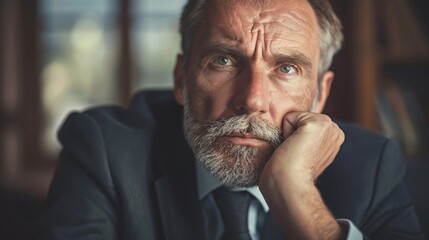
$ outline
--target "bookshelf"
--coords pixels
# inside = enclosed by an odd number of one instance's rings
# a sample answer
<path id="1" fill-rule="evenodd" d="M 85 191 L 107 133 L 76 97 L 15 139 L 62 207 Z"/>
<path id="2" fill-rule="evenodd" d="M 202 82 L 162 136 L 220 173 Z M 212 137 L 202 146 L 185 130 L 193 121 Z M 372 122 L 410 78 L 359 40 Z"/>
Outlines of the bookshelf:
<path id="1" fill-rule="evenodd" d="M 349 3 L 346 13 L 345 23 L 346 37 L 350 42 L 348 52 L 349 58 L 354 59 L 348 77 L 352 79 L 354 90 L 353 99 L 348 100 L 355 108 L 352 120 L 363 126 L 397 139 L 401 144 L 405 157 L 407 168 L 405 180 L 424 234 L 428 237 L 429 231 L 429 209 L 427 205 L 429 193 L 425 184 L 428 180 L 429 160 L 429 16 L 427 12 L 429 8 L 429 0 L 343 0 Z"/>
<path id="2" fill-rule="evenodd" d="M 429 4 L 425 1 L 411 0 L 383 0 L 379 1 L 367 0 L 355 0 L 350 8 L 353 17 L 349 26 L 353 29 L 351 34 L 353 48 L 351 54 L 355 60 L 353 72 L 355 76 L 354 85 L 356 92 L 354 102 L 356 114 L 355 121 L 359 124 L 370 129 L 384 133 L 390 137 L 397 138 L 402 145 L 408 160 L 413 161 L 429 161 L 428 147 L 429 131 L 429 96 L 427 92 L 429 88 L 429 34 L 425 10 Z"/>

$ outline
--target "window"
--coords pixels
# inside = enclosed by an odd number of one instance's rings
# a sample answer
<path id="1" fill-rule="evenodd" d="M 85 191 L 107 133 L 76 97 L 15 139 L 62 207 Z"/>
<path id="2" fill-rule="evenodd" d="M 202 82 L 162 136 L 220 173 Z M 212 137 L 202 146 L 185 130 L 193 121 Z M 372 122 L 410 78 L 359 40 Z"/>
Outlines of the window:
<path id="1" fill-rule="evenodd" d="M 132 14 L 133 18 L 132 39 L 135 51 L 133 52 L 137 67 L 137 78 L 132 89 L 163 88 L 168 88 L 172 86 L 172 77 L 176 56 L 180 51 L 180 36 L 178 32 L 178 24 L 181 10 L 186 1 L 184 0 L 133 0 Z"/>
<path id="2" fill-rule="evenodd" d="M 71 110 L 81 110 L 89 106 L 117 102 L 118 95 L 116 90 L 118 45 L 117 22 L 117 2 L 113 0 L 72 0 L 42 0 L 41 5 L 41 16 L 43 29 L 41 34 L 42 42 L 42 52 L 41 91 L 44 121 L 43 140 L 46 149 L 52 152 L 57 152 L 60 147 L 56 139 L 56 133 L 63 120 Z"/>
<path id="3" fill-rule="evenodd" d="M 0 57 L 1 104 L 0 108 L 1 120 L 0 137 L 1 148 L 0 171 L 1 183 L 43 198 L 46 193 L 55 168 L 57 157 L 60 147 L 56 137 L 57 131 L 67 114 L 74 110 L 80 111 L 91 106 L 105 104 L 121 104 L 133 92 L 139 89 L 156 88 L 170 88 L 172 84 L 172 74 L 176 56 L 180 48 L 180 39 L 177 26 L 181 9 L 186 0 L 72 0 L 40 0 L 36 1 L 18 0 L 2 0 L 0 10 L 1 26 L 5 31 L 0 31 L 0 47 L 5 54 Z"/>

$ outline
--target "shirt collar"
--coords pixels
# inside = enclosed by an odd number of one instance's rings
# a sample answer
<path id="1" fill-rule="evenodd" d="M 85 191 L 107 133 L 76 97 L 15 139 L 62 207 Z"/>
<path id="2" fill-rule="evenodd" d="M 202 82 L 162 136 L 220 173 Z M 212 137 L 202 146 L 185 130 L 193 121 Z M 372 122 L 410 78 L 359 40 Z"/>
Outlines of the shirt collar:
<path id="1" fill-rule="evenodd" d="M 197 187 L 199 199 L 202 200 L 206 196 L 219 187 L 223 186 L 216 178 L 207 171 L 200 161 L 196 161 L 196 169 Z M 254 186 L 248 188 L 228 187 L 232 191 L 247 191 L 255 197 L 260 203 L 262 205 L 265 212 L 268 212 L 269 208 L 261 192 L 260 191 L 258 186 Z"/>

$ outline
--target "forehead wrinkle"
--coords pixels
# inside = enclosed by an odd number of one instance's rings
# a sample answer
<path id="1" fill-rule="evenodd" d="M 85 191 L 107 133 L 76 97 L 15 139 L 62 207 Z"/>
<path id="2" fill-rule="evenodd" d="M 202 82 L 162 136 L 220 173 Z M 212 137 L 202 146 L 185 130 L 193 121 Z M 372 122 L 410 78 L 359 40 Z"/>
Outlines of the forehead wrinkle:
<path id="1" fill-rule="evenodd" d="M 300 31 L 304 27 L 308 28 L 308 32 L 313 33 L 319 31 L 314 31 L 313 27 L 318 27 L 317 18 L 307 11 L 306 11 L 305 7 L 295 8 L 291 5 L 297 5 L 287 0 L 278 1 L 274 0 L 269 1 L 259 0 L 230 0 L 223 2 L 226 4 L 216 4 L 218 0 L 213 1 L 207 1 L 204 5 L 204 11 L 208 14 L 207 21 L 212 21 L 215 19 L 219 19 L 223 20 L 225 24 L 223 26 L 225 30 L 229 29 L 233 29 L 237 27 L 242 30 L 241 34 L 246 35 L 244 32 L 246 30 L 244 25 L 247 21 L 250 24 L 256 23 L 265 24 L 269 24 L 274 23 L 284 27 L 288 27 L 291 31 Z M 236 13 L 244 6 L 248 6 L 253 7 L 253 10 L 258 13 L 251 17 L 239 16 L 241 15 Z M 315 26 L 312 27 L 311 20 L 314 20 Z M 281 4 L 280 9 L 276 9 L 280 3 Z M 240 41 L 244 41 L 247 39 L 240 39 Z M 310 10 L 313 11 L 310 6 Z"/>
<path id="2" fill-rule="evenodd" d="M 279 26 L 287 29 L 294 34 L 306 35 L 304 34 L 309 33 L 315 38 L 314 33 L 318 34 L 318 30 L 314 28 L 316 26 L 314 26 L 304 17 L 299 12 L 295 11 L 290 11 L 287 13 L 285 13 L 281 15 L 272 16 L 268 17 L 270 21 L 264 21 L 263 24 L 267 24 L 267 26 L 272 27 Z"/>
<path id="3" fill-rule="evenodd" d="M 211 10 L 207 11 L 209 15 L 206 20 L 214 23 L 216 19 L 220 19 L 224 22 L 222 25 L 218 25 L 218 31 L 220 32 L 226 37 L 232 40 L 236 40 L 242 43 L 254 40 L 251 35 L 253 31 L 258 31 L 258 28 L 271 28 L 277 26 L 285 27 L 295 34 L 302 36 L 304 36 L 306 32 L 313 35 L 311 38 L 315 37 L 314 34 L 319 32 L 315 31 L 311 24 L 306 17 L 312 17 L 302 9 L 287 9 L 285 8 L 272 10 L 264 8 L 262 9 L 255 9 L 258 13 L 250 17 L 240 14 L 242 15 L 236 13 L 242 5 L 238 2 L 233 0 L 228 2 L 231 4 L 230 8 L 223 9 L 219 9 L 219 5 L 215 4 Z M 209 26 L 214 24 L 208 24 Z"/>
<path id="4" fill-rule="evenodd" d="M 216 28 L 206 29 L 209 31 L 217 31 L 226 39 L 239 42 L 240 43 L 244 43 L 249 41 L 249 36 L 251 27 L 250 24 L 245 24 L 249 22 L 249 20 L 246 16 L 242 16 L 235 14 L 233 10 L 231 9 L 224 12 L 217 16 L 213 17 L 208 17 L 208 22 L 218 22 L 215 20 L 221 19 L 222 24 L 208 24 L 208 26 L 214 25 L 218 26 Z"/>
<path id="5" fill-rule="evenodd" d="M 312 8 L 310 13 L 303 8 L 299 8 L 297 9 L 284 7 L 280 9 L 270 10 L 261 11 L 258 17 L 259 21 L 264 24 L 269 24 L 266 26 L 280 26 L 285 28 L 295 35 L 303 37 L 310 42 L 313 40 L 315 44 L 319 44 L 320 32 L 315 14 L 310 14 L 313 12 Z"/>
<path id="6" fill-rule="evenodd" d="M 261 12 L 258 17 L 253 18 L 253 24 L 252 31 L 257 31 L 261 28 L 264 32 L 271 32 L 270 35 L 264 34 L 265 42 L 267 46 L 272 46 L 272 44 L 267 44 L 268 43 L 276 38 L 289 40 L 290 38 L 286 34 L 288 32 L 293 33 L 293 36 L 303 39 L 309 43 L 314 42 L 314 44 L 318 44 L 319 32 L 317 29 L 317 26 L 312 25 L 304 16 L 310 15 L 297 10 L 291 10 L 286 13 L 278 14 L 274 14 L 278 11 L 271 10 L 269 11 Z M 283 28 L 283 35 L 275 29 L 273 32 L 269 31 L 270 28 L 276 29 L 278 27 Z"/>
<path id="7" fill-rule="evenodd" d="M 255 6 L 249 11 L 250 15 L 245 15 L 240 12 L 241 8 L 246 1 L 239 1 L 231 0 L 225 2 L 226 6 L 216 1 L 206 1 L 211 4 L 207 4 L 205 9 L 209 16 L 206 18 L 206 23 L 211 22 L 206 26 L 217 26 L 214 28 L 202 30 L 206 36 L 213 34 L 220 36 L 217 40 L 224 43 L 238 47 L 245 56 L 255 50 L 257 37 L 259 34 L 263 38 L 259 46 L 264 48 L 263 55 L 275 53 L 288 53 L 290 49 L 305 44 L 311 45 L 315 44 L 318 46 L 318 28 L 317 21 L 310 21 L 315 17 L 304 7 L 295 8 L 290 5 L 285 5 L 285 1 L 272 1 L 281 4 L 280 9 L 276 9 L 277 4 L 261 6 Z M 301 50 L 308 55 L 310 53 L 305 49 L 297 49 Z M 283 42 L 287 42 L 289 46 L 284 46 Z"/>

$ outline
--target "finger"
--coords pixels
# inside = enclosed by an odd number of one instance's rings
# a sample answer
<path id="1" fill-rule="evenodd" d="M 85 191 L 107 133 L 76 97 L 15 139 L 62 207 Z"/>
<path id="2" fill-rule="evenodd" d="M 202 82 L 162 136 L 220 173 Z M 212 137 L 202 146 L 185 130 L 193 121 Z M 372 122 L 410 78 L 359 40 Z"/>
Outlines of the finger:
<path id="1" fill-rule="evenodd" d="M 325 124 L 330 125 L 333 121 L 326 115 L 317 113 L 309 112 L 290 112 L 285 115 L 283 121 L 283 132 L 285 139 L 291 135 L 297 130 L 304 131 L 309 131 L 318 130 L 320 124 Z M 305 125 L 305 129 L 303 128 Z"/>
<path id="2" fill-rule="evenodd" d="M 290 112 L 286 114 L 285 115 L 283 119 L 283 124 L 282 129 L 283 127 L 283 133 L 284 139 L 288 138 L 290 136 L 298 129 L 300 120 L 304 115 L 307 112 L 300 112 L 296 111 L 298 112 Z"/>

